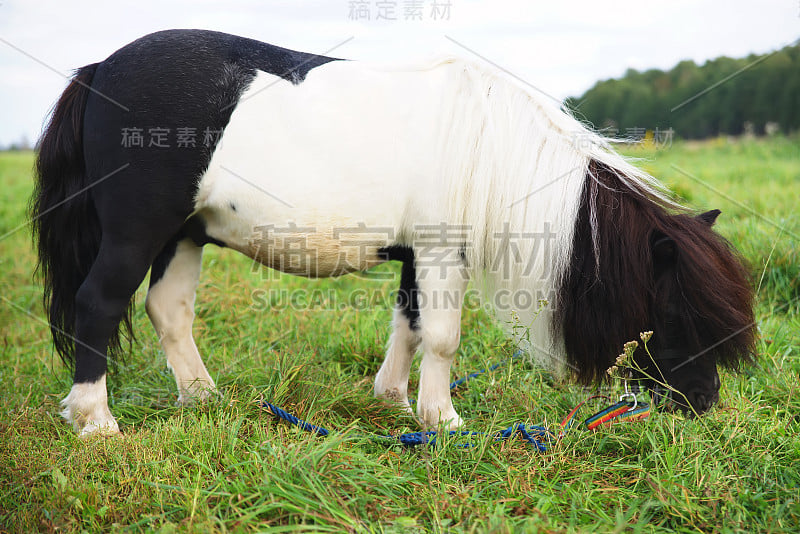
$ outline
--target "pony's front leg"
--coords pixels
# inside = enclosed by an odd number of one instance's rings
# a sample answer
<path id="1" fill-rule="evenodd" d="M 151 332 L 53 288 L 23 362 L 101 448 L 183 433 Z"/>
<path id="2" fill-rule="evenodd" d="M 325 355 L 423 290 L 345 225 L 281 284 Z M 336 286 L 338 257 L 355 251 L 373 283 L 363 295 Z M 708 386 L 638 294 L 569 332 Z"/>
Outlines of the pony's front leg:
<path id="1" fill-rule="evenodd" d="M 422 340 L 423 354 L 420 370 L 420 380 L 417 404 L 417 415 L 425 427 L 435 427 L 441 424 L 452 430 L 461 426 L 462 420 L 453 407 L 449 386 L 451 364 L 460 342 L 460 331 L 461 309 L 468 278 L 465 269 L 456 251 L 449 251 L 452 255 L 431 254 L 437 258 L 436 265 L 418 261 L 417 275 L 419 288 L 420 332 Z"/>
<path id="2" fill-rule="evenodd" d="M 417 331 L 409 316 L 411 312 L 398 299 L 398 304 L 394 311 L 393 326 L 393 332 L 390 338 L 389 345 L 384 361 L 376 376 L 375 383 L 375 396 L 383 398 L 404 408 L 411 414 L 413 412 L 408 399 L 408 385 L 411 362 L 421 340 Z M 412 313 L 417 314 L 416 309 Z"/>
<path id="3" fill-rule="evenodd" d="M 408 399 L 408 384 L 411 362 L 421 342 L 419 331 L 419 311 L 417 301 L 417 288 L 414 253 L 410 247 L 397 247 L 385 250 L 386 258 L 403 261 L 399 287 L 393 320 L 393 330 L 385 359 L 375 379 L 375 396 L 381 397 L 406 409 L 409 414 L 414 414 Z"/>

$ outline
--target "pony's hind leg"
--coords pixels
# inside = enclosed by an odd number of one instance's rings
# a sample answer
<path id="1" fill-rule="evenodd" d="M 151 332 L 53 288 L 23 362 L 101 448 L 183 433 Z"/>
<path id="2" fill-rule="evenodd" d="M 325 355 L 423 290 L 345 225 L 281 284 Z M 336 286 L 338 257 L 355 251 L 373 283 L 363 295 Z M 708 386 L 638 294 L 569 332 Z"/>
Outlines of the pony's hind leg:
<path id="1" fill-rule="evenodd" d="M 76 309 L 75 332 L 75 369 L 73 385 L 69 394 L 62 402 L 63 409 L 62 414 L 82 436 L 98 433 L 119 433 L 118 424 L 108 408 L 106 387 L 107 353 L 109 342 L 116 331 L 132 297 L 148 270 L 151 258 L 147 249 L 141 246 L 116 244 L 109 238 L 104 238 L 92 267 L 75 296 Z"/>
<path id="2" fill-rule="evenodd" d="M 188 237 L 169 243 L 156 259 L 151 272 L 151 279 L 146 301 L 146 310 L 160 340 L 169 366 L 173 371 L 179 392 L 178 403 L 183 404 L 207 398 L 215 389 L 215 385 L 202 360 L 192 336 L 195 296 L 201 268 L 202 247 L 198 246 Z"/>

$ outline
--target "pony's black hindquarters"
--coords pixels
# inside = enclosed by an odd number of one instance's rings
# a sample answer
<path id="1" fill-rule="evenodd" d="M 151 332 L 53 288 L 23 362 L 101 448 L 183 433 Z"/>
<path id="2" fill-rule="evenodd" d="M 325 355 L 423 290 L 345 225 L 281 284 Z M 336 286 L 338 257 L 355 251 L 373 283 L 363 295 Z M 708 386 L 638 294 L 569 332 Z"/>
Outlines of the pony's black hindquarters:
<path id="1" fill-rule="evenodd" d="M 83 435 L 99 430 L 118 431 L 117 423 L 107 409 L 105 379 L 109 361 L 120 357 L 120 324 L 124 325 L 131 339 L 130 306 L 132 296 L 161 252 L 161 265 L 150 291 L 148 311 L 176 373 L 182 400 L 213 386 L 191 339 L 191 309 L 199 270 L 200 246 L 212 240 L 204 235 L 201 220 L 186 221 L 192 212 L 199 178 L 203 175 L 242 92 L 249 86 L 257 70 L 273 73 L 298 84 L 309 70 L 332 59 L 296 52 L 235 36 L 200 30 L 172 30 L 148 35 L 118 50 L 105 61 L 79 69 L 60 99 L 39 144 L 36 191 L 32 200 L 32 216 L 44 286 L 44 305 L 49 317 L 56 349 L 67 364 L 74 365 L 74 385 L 64 403 L 64 415 Z"/>

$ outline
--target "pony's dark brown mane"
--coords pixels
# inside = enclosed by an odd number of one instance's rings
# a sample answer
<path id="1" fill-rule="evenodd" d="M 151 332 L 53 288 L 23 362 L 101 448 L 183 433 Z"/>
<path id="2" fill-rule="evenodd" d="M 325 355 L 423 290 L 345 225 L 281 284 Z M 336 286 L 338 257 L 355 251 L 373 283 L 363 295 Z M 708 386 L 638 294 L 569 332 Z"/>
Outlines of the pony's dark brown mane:
<path id="1" fill-rule="evenodd" d="M 653 343 L 659 340 L 658 324 L 664 324 L 664 311 L 669 308 L 682 336 L 690 357 L 714 358 L 717 362 L 734 367 L 754 354 L 756 329 L 753 313 L 753 295 L 748 274 L 741 259 L 729 243 L 711 229 L 711 223 L 684 213 L 670 213 L 664 204 L 631 183 L 624 183 L 615 171 L 593 160 L 583 189 L 573 242 L 571 260 L 559 283 L 555 319 L 553 324 L 554 334 L 563 338 L 569 362 L 577 369 L 577 379 L 584 383 L 601 381 L 626 342 L 638 339 L 641 331 L 654 330 Z M 669 257 L 665 260 L 654 255 L 654 244 L 668 242 Z M 669 262 L 668 270 L 662 270 L 662 261 Z"/>

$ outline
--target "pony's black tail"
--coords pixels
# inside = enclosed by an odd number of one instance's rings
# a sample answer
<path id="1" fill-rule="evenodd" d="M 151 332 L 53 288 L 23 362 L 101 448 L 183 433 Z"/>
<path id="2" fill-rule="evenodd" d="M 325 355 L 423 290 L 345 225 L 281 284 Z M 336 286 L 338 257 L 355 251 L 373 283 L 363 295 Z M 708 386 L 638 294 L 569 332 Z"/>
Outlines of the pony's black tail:
<path id="1" fill-rule="evenodd" d="M 98 64 L 92 64 L 79 69 L 56 104 L 51 118 L 39 142 L 35 169 L 37 178 L 30 208 L 34 239 L 38 252 L 38 271 L 42 274 L 44 289 L 43 304 L 48 316 L 55 347 L 64 362 L 71 368 L 74 360 L 75 346 L 76 293 L 88 274 L 98 254 L 101 237 L 101 228 L 89 189 L 91 185 L 86 175 L 83 145 L 83 131 L 84 113 L 92 81 Z M 130 305 L 122 319 L 131 340 Z M 109 343 L 109 350 L 116 352 L 120 345 L 118 331 Z"/>

